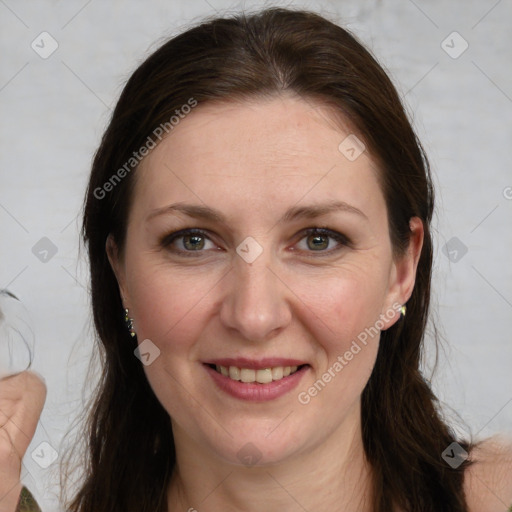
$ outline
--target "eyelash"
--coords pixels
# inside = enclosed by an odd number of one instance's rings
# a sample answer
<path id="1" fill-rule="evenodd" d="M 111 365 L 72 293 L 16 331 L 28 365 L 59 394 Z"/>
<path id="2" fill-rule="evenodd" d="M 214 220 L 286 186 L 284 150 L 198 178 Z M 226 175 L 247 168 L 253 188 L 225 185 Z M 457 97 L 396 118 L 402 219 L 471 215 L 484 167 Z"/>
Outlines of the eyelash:
<path id="1" fill-rule="evenodd" d="M 328 250 L 310 251 L 305 251 L 311 253 L 310 257 L 316 257 L 330 255 L 340 250 L 344 247 L 351 247 L 351 241 L 344 235 L 335 231 L 325 228 L 319 228 L 316 227 L 303 230 L 297 243 L 310 236 L 324 236 L 333 239 L 339 244 L 336 248 Z M 212 241 L 207 232 L 201 229 L 195 228 L 188 228 L 169 234 L 162 238 L 161 243 L 163 247 L 168 248 L 175 241 L 186 236 L 191 236 L 198 235 Z M 204 250 L 178 250 L 174 249 L 173 252 L 177 253 L 186 257 L 199 257 Z"/>

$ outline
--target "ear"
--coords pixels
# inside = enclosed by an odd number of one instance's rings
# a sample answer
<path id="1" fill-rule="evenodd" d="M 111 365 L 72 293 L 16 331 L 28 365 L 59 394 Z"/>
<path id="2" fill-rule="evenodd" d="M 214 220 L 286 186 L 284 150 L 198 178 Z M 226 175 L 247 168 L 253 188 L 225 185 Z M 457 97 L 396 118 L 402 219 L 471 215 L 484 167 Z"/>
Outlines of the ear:
<path id="1" fill-rule="evenodd" d="M 393 262 L 388 291 L 385 303 L 385 309 L 382 313 L 381 318 L 385 320 L 385 326 L 383 330 L 390 328 L 400 317 L 400 307 L 406 304 L 412 294 L 415 285 L 417 268 L 423 245 L 424 235 L 424 230 L 423 223 L 419 217 L 412 217 L 409 222 L 410 230 L 409 244 L 404 254 Z M 392 315 L 388 314 L 391 310 L 396 312 Z"/>
<path id="2" fill-rule="evenodd" d="M 115 275 L 118 285 L 122 301 L 124 306 L 127 307 L 127 298 L 125 282 L 125 273 L 124 264 L 117 244 L 111 234 L 107 237 L 106 246 L 106 252 L 112 269 Z"/>

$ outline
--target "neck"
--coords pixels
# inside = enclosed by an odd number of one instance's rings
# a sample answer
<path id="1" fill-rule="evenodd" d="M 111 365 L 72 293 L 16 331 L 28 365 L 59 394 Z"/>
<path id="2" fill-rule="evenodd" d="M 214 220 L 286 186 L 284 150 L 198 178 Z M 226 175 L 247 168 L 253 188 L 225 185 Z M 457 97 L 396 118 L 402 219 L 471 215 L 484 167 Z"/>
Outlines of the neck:
<path id="1" fill-rule="evenodd" d="M 360 422 L 355 425 L 341 426 L 319 445 L 310 448 L 278 464 L 248 467 L 228 463 L 199 447 L 177 426 L 173 425 L 177 457 L 176 466 L 169 487 L 169 510 L 182 510 L 203 512 L 230 511 L 258 512 L 262 510 L 279 510 L 283 512 L 294 512 L 298 510 L 338 510 L 346 512 L 366 512 L 371 510 L 371 469 L 365 458 L 361 435 Z"/>

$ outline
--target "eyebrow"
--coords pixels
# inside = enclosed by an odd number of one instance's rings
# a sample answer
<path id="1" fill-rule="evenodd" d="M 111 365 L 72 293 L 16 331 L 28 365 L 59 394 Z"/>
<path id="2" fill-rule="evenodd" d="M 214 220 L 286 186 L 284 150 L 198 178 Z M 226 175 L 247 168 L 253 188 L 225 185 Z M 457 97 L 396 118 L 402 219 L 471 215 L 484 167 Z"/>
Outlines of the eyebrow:
<path id="1" fill-rule="evenodd" d="M 328 203 L 315 205 L 303 206 L 295 206 L 286 211 L 278 222 L 283 223 L 304 219 L 311 219 L 319 217 L 335 212 L 342 212 L 354 214 L 368 221 L 368 217 L 359 209 L 343 201 L 333 201 Z M 196 205 L 184 203 L 177 203 L 153 210 L 147 217 L 146 222 L 158 216 L 166 214 L 171 214 L 175 212 L 182 213 L 190 217 L 199 219 L 215 221 L 223 224 L 227 224 L 227 219 L 221 212 L 208 206 Z"/>

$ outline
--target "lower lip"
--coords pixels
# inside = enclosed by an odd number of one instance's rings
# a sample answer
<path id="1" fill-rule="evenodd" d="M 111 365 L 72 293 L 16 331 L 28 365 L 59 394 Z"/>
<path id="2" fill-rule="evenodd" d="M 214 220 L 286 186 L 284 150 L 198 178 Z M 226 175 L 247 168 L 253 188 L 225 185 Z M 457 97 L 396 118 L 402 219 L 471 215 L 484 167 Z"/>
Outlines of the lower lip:
<path id="1" fill-rule="evenodd" d="M 241 399 L 246 401 L 263 402 L 279 398 L 297 387 L 304 374 L 308 371 L 309 366 L 305 366 L 288 376 L 276 381 L 267 384 L 251 383 L 244 383 L 240 381 L 236 381 L 219 373 L 208 365 L 204 365 L 205 369 L 209 372 L 210 376 L 220 389 L 235 398 Z"/>

